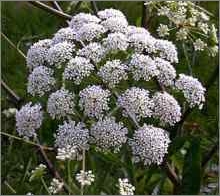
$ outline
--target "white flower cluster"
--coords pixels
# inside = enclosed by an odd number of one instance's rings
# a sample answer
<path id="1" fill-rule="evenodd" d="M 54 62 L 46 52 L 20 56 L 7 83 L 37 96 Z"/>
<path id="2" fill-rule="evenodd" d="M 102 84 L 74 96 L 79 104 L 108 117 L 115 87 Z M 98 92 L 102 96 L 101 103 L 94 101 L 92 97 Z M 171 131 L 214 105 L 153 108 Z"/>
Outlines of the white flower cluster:
<path id="1" fill-rule="evenodd" d="M 30 48 L 27 53 L 27 65 L 30 70 L 34 70 L 32 69 L 38 66 L 41 66 L 45 64 L 47 56 L 48 56 L 48 50 L 50 47 L 52 43 L 53 42 L 49 39 L 43 39 L 45 40 L 41 40 L 36 43 L 33 44 Z"/>
<path id="2" fill-rule="evenodd" d="M 120 33 L 110 33 L 112 34 L 108 34 L 107 38 L 104 38 L 103 41 L 103 45 L 105 48 L 106 52 L 114 52 L 119 50 L 123 51 L 127 51 L 126 50 L 128 47 L 129 46 L 128 39 L 124 34 Z"/>
<path id="3" fill-rule="evenodd" d="M 71 43 L 75 43 L 73 42 L 77 39 L 76 35 L 77 35 L 75 31 L 71 28 L 69 27 L 65 27 L 67 28 L 62 28 L 56 32 L 52 40 L 53 44 L 57 44 L 62 42 L 66 42 L 64 41 Z"/>
<path id="4" fill-rule="evenodd" d="M 76 180 L 83 186 L 89 186 L 93 183 L 91 182 L 94 182 L 95 176 L 92 172 L 91 170 L 87 171 L 80 170 L 80 173 L 77 173 L 76 176 Z"/>
<path id="5" fill-rule="evenodd" d="M 73 44 L 66 42 L 68 41 L 63 41 L 65 42 L 58 43 L 52 46 L 48 51 L 47 58 L 46 58 L 48 63 L 51 65 L 55 66 L 59 68 L 61 67 L 63 63 L 65 63 L 72 58 L 72 54 L 75 46 Z"/>
<path id="6" fill-rule="evenodd" d="M 65 89 L 61 89 L 55 92 L 50 95 L 47 104 L 47 111 L 50 115 L 52 119 L 56 119 L 54 118 L 60 119 L 61 117 L 65 117 L 68 115 L 74 114 L 74 105 L 75 107 L 74 99 L 75 95 L 67 90 Z"/>
<path id="7" fill-rule="evenodd" d="M 86 126 L 82 123 L 75 124 L 77 123 L 75 121 L 71 121 L 67 122 L 65 121 L 63 125 L 59 125 L 59 127 L 55 136 L 56 140 L 55 141 L 55 146 L 58 147 L 58 159 L 62 160 L 69 159 L 74 159 L 81 160 L 81 156 L 83 148 L 84 149 L 88 149 L 89 147 L 88 143 L 89 137 L 89 130 L 84 127 Z M 69 152 L 67 151 L 70 150 Z"/>
<path id="8" fill-rule="evenodd" d="M 71 28 L 75 31 L 77 31 L 81 28 L 83 24 L 96 23 L 98 24 L 101 20 L 97 17 L 88 13 L 80 13 L 76 15 L 72 17 L 72 18 L 69 24 L 70 28 Z"/>
<path id="9" fill-rule="evenodd" d="M 156 65 L 158 72 L 157 76 L 156 74 L 157 79 L 159 82 L 161 84 L 165 86 L 172 86 L 174 84 L 174 80 L 176 77 L 176 71 L 174 67 L 172 66 L 170 62 L 165 60 L 158 57 L 154 59 L 154 61 Z"/>
<path id="10" fill-rule="evenodd" d="M 95 143 L 97 147 L 97 150 L 99 150 L 104 152 L 110 150 L 114 150 L 112 151 L 117 152 L 119 151 L 121 146 L 126 142 L 127 138 L 126 134 L 128 133 L 128 129 L 125 127 L 124 127 L 123 123 L 119 122 L 119 123 L 116 122 L 114 117 L 105 117 L 104 119 L 100 119 L 99 121 L 92 125 L 90 135 L 91 133 L 91 139 L 92 143 Z"/>
<path id="11" fill-rule="evenodd" d="M 101 38 L 102 34 L 103 34 L 107 31 L 106 30 L 102 25 L 94 23 L 87 23 L 89 24 L 85 24 L 78 30 L 77 35 L 77 40 L 84 41 L 89 41 L 87 42 L 91 41 L 96 38 L 97 39 Z"/>
<path id="12" fill-rule="evenodd" d="M 167 132 L 161 128 L 157 128 L 151 125 L 147 125 L 145 124 L 140 128 L 134 132 L 133 137 L 129 142 L 131 147 L 134 158 L 134 161 L 137 162 L 143 161 L 145 165 L 149 165 L 153 163 L 160 164 L 161 164 L 166 153 L 168 153 L 168 146 L 170 142 L 170 140 Z"/>
<path id="13" fill-rule="evenodd" d="M 134 195 L 135 187 L 131 184 L 129 182 L 127 178 L 122 179 L 120 178 L 118 179 L 119 187 L 119 191 L 120 195 Z"/>
<path id="14" fill-rule="evenodd" d="M 18 111 L 16 111 L 16 128 L 19 135 L 25 137 L 23 138 L 28 139 L 31 137 L 36 137 L 36 130 L 40 128 L 41 124 L 42 124 L 43 116 L 42 108 L 40 104 L 34 104 L 32 107 L 32 102 L 30 102 L 25 105 Z"/>
<path id="15" fill-rule="evenodd" d="M 77 56 L 74 58 L 70 59 L 70 60 L 67 65 L 64 71 L 64 78 L 68 80 L 73 80 L 75 84 L 79 85 L 83 79 L 84 78 L 89 76 L 94 69 L 94 65 L 90 63 L 89 59 L 82 57 Z"/>
<path id="16" fill-rule="evenodd" d="M 128 89 L 121 95 L 119 97 L 117 101 L 118 106 L 123 108 L 124 110 L 124 114 L 125 116 L 132 115 L 136 118 L 139 119 L 142 117 L 151 117 L 153 113 L 152 108 L 153 110 L 154 105 L 153 101 L 150 99 L 149 95 L 149 91 L 147 90 L 135 87 L 131 87 L 133 88 Z"/>
<path id="17" fill-rule="evenodd" d="M 127 65 L 123 64 L 120 60 L 114 60 L 112 61 L 108 61 L 102 66 L 97 74 L 102 78 L 103 82 L 108 84 L 110 88 L 114 88 L 116 84 L 117 84 L 122 80 L 127 80 L 128 77 L 127 72 L 128 68 Z"/>
<path id="18" fill-rule="evenodd" d="M 49 187 L 48 188 L 48 189 L 51 194 L 55 194 L 59 192 L 61 190 L 62 190 L 64 183 L 59 181 L 58 179 L 54 178 L 53 178 L 51 182 Z"/>
<path id="19" fill-rule="evenodd" d="M 154 10 L 156 10 L 158 16 L 164 16 L 168 18 L 167 24 L 160 24 L 157 30 L 159 36 L 161 37 L 170 36 L 171 32 L 175 31 L 176 39 L 177 41 L 192 42 L 194 47 L 195 51 L 199 51 L 203 50 L 208 47 L 208 42 L 210 48 L 216 47 L 218 43 L 218 39 L 215 39 L 215 43 L 209 43 L 208 39 L 212 37 L 212 36 L 216 37 L 216 31 L 211 28 L 215 25 L 210 22 L 210 13 L 202 7 L 201 7 L 194 2 L 186 1 L 161 1 L 156 2 L 150 1 L 145 4 L 150 7 Z M 212 56 L 216 55 L 216 52 L 210 52 Z M 172 35 L 173 37 L 173 32 Z"/>
<path id="20" fill-rule="evenodd" d="M 173 125 L 181 120 L 181 108 L 178 103 L 173 96 L 167 93 L 168 92 L 164 92 L 162 93 L 158 92 L 153 96 L 154 106 L 154 115 L 155 117 L 160 119 L 162 121 L 160 122 L 168 123 L 171 125 Z"/>
<path id="21" fill-rule="evenodd" d="M 200 110 L 201 108 L 202 110 L 203 104 L 205 101 L 205 92 L 206 90 L 198 80 L 197 78 L 194 78 L 190 76 L 188 76 L 184 74 L 179 74 L 179 78 L 177 79 L 175 83 L 175 87 L 183 92 L 184 96 L 189 104 L 189 105 L 191 108 L 196 106 L 197 105 L 198 105 Z"/>
<path id="22" fill-rule="evenodd" d="M 146 55 L 135 53 L 134 53 L 131 58 L 129 66 L 129 69 L 132 73 L 134 79 L 138 81 L 139 80 L 142 78 L 147 81 L 148 81 L 153 77 L 158 75 L 159 73 L 158 71 L 155 63 L 151 57 Z"/>
<path id="23" fill-rule="evenodd" d="M 143 121 L 153 120 L 148 118 L 156 118 L 163 126 L 167 124 L 172 126 L 181 120 L 181 108 L 173 96 L 165 92 L 175 88 L 182 91 L 191 108 L 197 105 L 201 106 L 205 100 L 204 96 L 205 90 L 197 79 L 181 74 L 176 80 L 176 71 L 173 64 L 178 62 L 178 56 L 176 47 L 171 41 L 154 38 L 146 29 L 129 25 L 124 14 L 118 10 L 112 9 L 108 9 L 98 12 L 97 16 L 85 13 L 80 13 L 72 17 L 68 27 L 59 29 L 51 39 L 42 40 L 36 43 L 28 50 L 27 59 L 27 65 L 31 73 L 28 78 L 28 92 L 34 96 L 44 96 L 50 92 L 46 109 L 51 118 L 63 122 L 59 127 L 55 136 L 55 145 L 57 149 L 57 160 L 82 160 L 82 150 L 89 150 L 89 144 L 94 144 L 95 147 L 103 152 L 113 151 L 118 152 L 128 139 L 128 128 L 112 116 L 114 110 L 107 114 L 113 105 L 117 106 L 118 112 L 131 119 L 138 128 L 134 133 L 130 130 L 129 134 L 133 135 L 131 146 L 133 155 L 146 165 L 153 163 L 160 164 L 168 148 L 169 138 L 165 130 L 148 125 L 137 125 Z M 16 112 L 16 124 L 19 135 L 29 138 L 36 136 L 36 130 L 40 128 L 43 117 L 43 113 L 39 104 L 33 106 L 29 103 Z M 154 96 L 151 96 L 152 91 L 147 89 L 148 83 L 155 82 L 163 87 L 163 92 L 154 92 Z M 186 19 L 186 10 L 181 8 L 173 18 L 179 24 Z M 134 189 L 125 179 L 119 182 L 124 185 L 120 193 L 133 193 Z M 179 25 L 178 39 L 188 39 L 188 30 Z M 85 180 L 88 174 L 84 172 L 78 175 L 78 180 L 82 185 L 91 184 L 90 180 Z M 170 27 L 161 24 L 158 30 L 161 36 L 170 34 Z M 159 15 L 166 15 L 172 9 L 168 6 L 160 9 Z M 204 33 L 209 32 L 207 25 L 200 23 L 199 26 Z M 200 50 L 204 47 L 199 39 L 195 44 L 195 48 Z M 140 80 L 135 88 L 133 82 Z M 56 188 L 51 188 L 52 192 L 56 192 Z M 79 107 L 83 112 L 76 112 Z M 54 186 L 60 182 L 53 181 Z M 78 121 L 72 119 L 77 116 Z M 205 15 L 200 15 L 205 20 Z M 123 93 L 118 93 L 119 88 Z M 182 4 L 183 7 L 189 3 Z"/>
<path id="24" fill-rule="evenodd" d="M 43 66 L 39 66 L 35 68 L 34 69 L 30 75 L 29 74 L 28 81 L 27 92 L 31 94 L 32 96 L 36 96 L 36 95 L 41 97 L 42 96 L 46 93 L 50 91 L 52 87 L 54 87 L 56 81 L 54 77 L 53 76 L 54 72 L 53 69 Z"/>
<path id="25" fill-rule="evenodd" d="M 77 51 L 77 55 L 82 56 L 91 60 L 95 63 L 97 63 L 101 61 L 105 56 L 105 49 L 100 43 L 96 42 L 91 42 L 93 43 L 90 43 L 81 49 Z"/>
<path id="26" fill-rule="evenodd" d="M 83 108 L 84 110 L 84 114 L 90 117 L 94 117 L 98 118 L 102 116 L 104 112 L 109 110 L 109 108 L 108 103 L 110 99 L 110 95 L 111 95 L 109 90 L 105 90 L 100 87 L 102 86 L 93 85 L 91 86 L 89 86 L 81 91 L 80 91 L 79 95 L 80 97 L 79 104 L 82 110 Z"/>
<path id="27" fill-rule="evenodd" d="M 14 117 L 16 113 L 17 109 L 15 108 L 9 108 L 2 111 L 2 113 L 7 117 L 5 118 L 9 118 L 13 116 Z"/>

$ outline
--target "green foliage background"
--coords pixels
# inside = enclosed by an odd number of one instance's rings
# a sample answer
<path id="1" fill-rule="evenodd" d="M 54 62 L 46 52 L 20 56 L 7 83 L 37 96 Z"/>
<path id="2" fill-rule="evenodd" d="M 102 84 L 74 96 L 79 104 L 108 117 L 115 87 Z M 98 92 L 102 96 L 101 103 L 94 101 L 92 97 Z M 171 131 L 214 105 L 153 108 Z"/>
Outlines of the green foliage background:
<path id="1" fill-rule="evenodd" d="M 212 58 L 203 52 L 196 54 L 195 64 L 193 66 L 193 75 L 198 78 L 205 85 L 211 81 L 208 91 L 206 104 L 202 111 L 195 109 L 188 117 L 183 127 L 184 135 L 180 138 L 176 138 L 168 152 L 173 155 L 168 158 L 176 165 L 176 170 L 177 174 L 182 175 L 182 185 L 177 193 L 182 194 L 195 194 L 199 193 L 200 186 L 205 186 L 210 182 L 214 182 L 218 181 L 218 174 L 211 172 L 207 169 L 201 167 L 202 160 L 207 153 L 218 139 L 218 76 L 213 82 L 209 79 L 216 70 L 218 75 L 218 57 Z M 136 194 L 151 194 L 155 187 L 159 187 L 159 194 L 173 194 L 173 186 L 170 180 L 166 177 L 165 171 L 156 166 L 146 167 L 142 165 L 133 165 L 128 155 L 123 155 L 124 148 L 119 155 L 95 153 L 93 149 L 87 155 L 87 163 L 86 167 L 90 169 L 95 173 L 96 177 L 95 183 L 84 192 L 90 194 L 98 194 L 102 193 L 111 194 L 118 194 L 116 185 L 118 177 L 128 176 L 133 185 L 136 187 Z M 6 35 L 25 53 L 32 43 L 40 39 L 48 38 L 60 28 L 66 25 L 64 21 L 57 17 L 32 6 L 26 2 L 2 2 L 1 6 L 2 18 L 2 32 Z M 2 136 L 1 141 L 2 146 L 1 151 L 2 160 L 1 165 L 1 184 L 2 194 L 25 194 L 29 192 L 36 194 L 47 194 L 40 181 L 29 182 L 30 171 L 43 161 L 37 148 L 23 142 L 12 139 Z M 24 58 L 1 37 L 1 56 L 2 78 L 18 95 L 26 100 L 31 100 L 26 92 L 27 70 Z M 127 17 L 130 24 L 137 25 L 141 25 L 142 11 L 142 2 L 97 2 L 98 9 L 102 9 L 112 7 L 123 11 Z M 40 136 L 47 145 L 51 146 L 53 141 L 52 135 L 56 128 L 56 124 L 49 120 L 44 125 L 44 130 L 40 130 Z M 61 7 L 70 14 L 74 14 L 82 11 L 89 12 L 93 12 L 89 2 L 83 2 L 77 11 L 74 11 L 74 3 L 71 7 L 69 2 L 60 2 Z M 16 135 L 14 118 L 5 118 L 2 114 L 2 127 L 1 131 Z M 201 2 L 200 4 L 214 14 L 213 21 L 218 28 L 219 15 L 218 12 L 218 2 Z M 187 73 L 187 64 L 183 52 L 179 49 L 179 56 L 180 62 L 176 67 L 178 73 Z M 67 163 L 55 162 L 53 152 L 49 152 L 48 155 L 56 166 L 62 175 L 67 177 Z M 11 101 L 9 96 L 2 89 L 1 103 L 2 111 L 10 107 L 15 107 Z M 156 27 L 160 21 L 155 17 L 149 25 L 150 32 L 156 36 Z M 71 162 L 70 167 L 73 175 L 80 170 L 80 163 L 75 162 Z M 73 192 L 79 195 L 78 188 L 79 186 L 72 175 L 72 183 L 78 187 L 72 186 Z M 207 167 L 211 164 L 218 164 L 218 153 L 215 153 Z M 48 171 L 45 177 L 48 186 L 52 177 Z M 181 148 L 186 150 L 186 156 L 180 153 Z M 211 194 L 218 194 L 218 189 L 215 189 Z"/>

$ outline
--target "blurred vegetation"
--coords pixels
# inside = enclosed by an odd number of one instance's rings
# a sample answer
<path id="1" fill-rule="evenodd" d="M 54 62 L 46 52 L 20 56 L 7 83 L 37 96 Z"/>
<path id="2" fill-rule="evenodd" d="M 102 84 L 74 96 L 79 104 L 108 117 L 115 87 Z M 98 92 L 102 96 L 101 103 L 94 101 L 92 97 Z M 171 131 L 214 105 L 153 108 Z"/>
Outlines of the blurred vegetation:
<path id="1" fill-rule="evenodd" d="M 201 167 L 202 159 L 218 140 L 218 68 L 218 57 L 212 58 L 202 52 L 196 54 L 193 66 L 193 75 L 198 78 L 205 85 L 211 81 L 209 89 L 207 91 L 207 100 L 205 106 L 202 110 L 194 109 L 185 121 L 182 130 L 184 132 L 183 137 L 175 139 L 169 150 L 172 155 L 170 159 L 176 167 L 176 173 L 182 176 L 183 185 L 180 193 L 189 194 L 195 194 L 199 193 L 200 183 L 204 188 L 211 182 L 218 182 L 218 173 L 212 172 L 209 168 L 213 165 L 218 165 L 218 153 L 216 152 L 208 164 L 205 170 Z M 119 177 L 124 176 L 128 176 L 133 184 L 136 188 L 135 194 L 149 194 L 158 190 L 157 194 L 173 194 L 173 186 L 170 180 L 166 176 L 165 172 L 158 167 L 152 166 L 147 168 L 142 165 L 133 165 L 129 157 L 123 154 L 124 148 L 119 155 L 105 155 L 97 153 L 92 149 L 87 155 L 87 168 L 92 169 L 96 176 L 96 179 L 93 185 L 88 188 L 84 193 L 91 194 L 98 194 L 102 193 L 111 194 L 118 194 L 116 184 Z M 2 16 L 2 32 L 26 54 L 26 52 L 30 45 L 40 39 L 49 38 L 61 27 L 66 26 L 65 21 L 51 14 L 32 6 L 27 2 L 2 2 L 1 6 Z M 31 191 L 34 194 L 47 194 L 40 181 L 35 181 L 29 182 L 30 171 L 43 161 L 38 149 L 26 143 L 2 136 L 1 145 L 2 145 L 1 152 L 2 159 L 1 166 L 1 174 L 2 194 L 26 194 Z M 27 72 L 25 59 L 1 37 L 1 56 L 2 78 L 18 95 L 26 100 L 30 99 L 26 92 Z M 97 2 L 98 9 L 103 9 L 112 7 L 123 11 L 127 17 L 130 24 L 141 26 L 143 2 Z M 59 2 L 64 11 L 72 15 L 83 11 L 93 13 L 90 2 L 83 2 L 77 10 L 75 10 L 75 4 L 70 2 Z M 52 135 L 57 125 L 50 121 L 44 124 L 44 130 L 40 130 L 40 136 L 48 146 L 52 146 Z M 218 10 L 219 6 L 217 1 L 215 2 L 201 2 L 200 4 L 214 14 L 213 21 L 218 28 L 219 15 Z M 14 118 L 7 118 L 2 114 L 2 132 L 6 132 L 11 134 L 16 135 Z M 48 152 L 48 155 L 64 177 L 67 176 L 67 163 L 55 162 L 54 158 L 54 152 Z M 180 62 L 176 67 L 178 73 L 187 73 L 187 63 L 182 51 L 179 49 L 179 56 Z M 6 92 L 2 89 L 1 104 L 1 111 L 14 106 Z M 150 32 L 156 36 L 156 27 L 160 21 L 155 17 L 149 25 Z M 80 163 L 72 161 L 71 165 L 72 175 L 80 170 Z M 52 176 L 48 171 L 45 177 L 48 187 Z M 209 194 L 218 194 L 218 188 L 216 188 Z M 214 72 L 217 72 L 213 81 L 209 80 Z M 72 182 L 77 184 L 73 176 Z M 186 153 L 180 153 L 184 150 Z M 79 194 L 76 189 L 75 193 Z"/>

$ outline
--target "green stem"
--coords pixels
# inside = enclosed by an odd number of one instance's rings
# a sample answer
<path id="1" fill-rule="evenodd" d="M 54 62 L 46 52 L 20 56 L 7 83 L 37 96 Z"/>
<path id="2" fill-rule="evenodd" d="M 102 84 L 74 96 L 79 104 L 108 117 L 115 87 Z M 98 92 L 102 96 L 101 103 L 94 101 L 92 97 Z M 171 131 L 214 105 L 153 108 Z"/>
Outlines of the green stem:
<path id="1" fill-rule="evenodd" d="M 67 170 L 68 174 L 68 186 L 70 187 L 72 182 L 71 175 L 71 160 L 68 160 L 67 164 L 67 168 L 68 172 Z M 70 192 L 69 193 L 70 195 Z"/>
<path id="2" fill-rule="evenodd" d="M 17 140 L 23 141 L 28 144 L 34 145 L 35 146 L 43 148 L 45 150 L 52 150 L 50 151 L 55 150 L 51 147 L 43 146 L 38 144 L 31 141 L 25 140 L 22 138 L 3 132 L 0 132 L 0 134 Z"/>
<path id="3" fill-rule="evenodd" d="M 192 67 L 190 63 L 188 55 L 185 44 L 183 43 L 182 42 L 183 52 L 184 50 L 184 55 L 186 59 L 188 67 L 189 74 L 192 75 Z"/>
<path id="4" fill-rule="evenodd" d="M 82 157 L 83 155 L 82 165 L 82 169 L 85 173 L 85 149 L 83 149 L 83 153 Z M 85 194 L 84 193 L 84 187 L 81 183 L 81 195 Z"/>
<path id="5" fill-rule="evenodd" d="M 41 181 L 45 189 L 50 196 L 51 194 L 43 178 L 44 177 L 41 177 Z"/>
<path id="6" fill-rule="evenodd" d="M 16 194 L 16 192 L 14 188 L 6 181 L 4 181 L 4 184 L 9 188 L 12 193 Z"/>

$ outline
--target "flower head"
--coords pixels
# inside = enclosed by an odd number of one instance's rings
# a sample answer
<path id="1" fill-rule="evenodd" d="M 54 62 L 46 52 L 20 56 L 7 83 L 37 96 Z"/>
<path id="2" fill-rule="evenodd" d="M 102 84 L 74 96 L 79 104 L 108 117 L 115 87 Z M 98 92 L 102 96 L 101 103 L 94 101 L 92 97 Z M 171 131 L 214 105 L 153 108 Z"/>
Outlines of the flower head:
<path id="1" fill-rule="evenodd" d="M 37 95 L 41 97 L 42 96 L 46 93 L 50 91 L 55 84 L 55 79 L 53 76 L 54 71 L 52 69 L 45 66 L 39 66 L 35 68 L 34 69 L 30 75 L 29 75 L 28 79 L 28 83 L 27 92 L 31 94 L 33 96 Z"/>
<path id="2" fill-rule="evenodd" d="M 110 92 L 109 90 L 105 90 L 100 87 L 102 86 L 93 85 L 91 86 L 89 86 L 81 91 L 80 92 L 79 94 L 80 98 L 79 104 L 82 110 L 83 108 L 84 110 L 85 115 L 89 116 L 90 117 L 94 117 L 98 118 L 102 116 L 105 111 L 109 110 L 108 101 L 109 103 Z"/>
<path id="3" fill-rule="evenodd" d="M 121 18 L 125 18 L 124 14 L 119 10 L 114 9 L 110 8 L 111 9 L 107 9 L 99 11 L 98 14 L 99 18 L 103 19 L 107 19 L 112 17 Z"/>
<path id="4" fill-rule="evenodd" d="M 191 108 L 196 106 L 197 104 L 199 107 L 200 110 L 203 106 L 204 101 L 205 103 L 205 92 L 206 90 L 198 80 L 197 78 L 193 78 L 192 76 L 188 76 L 184 74 L 179 74 L 179 78 L 175 83 L 175 87 L 183 92 L 184 96 L 189 104 L 189 105 Z"/>
<path id="5" fill-rule="evenodd" d="M 91 182 L 94 182 L 95 176 L 92 172 L 91 170 L 87 171 L 80 170 L 80 171 L 81 172 L 76 174 L 76 180 L 83 186 L 87 186 L 85 185 L 89 186 L 93 183 Z"/>
<path id="6" fill-rule="evenodd" d="M 133 137 L 129 142 L 129 143 L 131 147 L 133 156 L 134 156 L 134 161 L 137 162 L 143 161 L 146 166 L 151 164 L 154 163 L 158 164 L 158 165 L 162 163 L 164 155 L 169 152 L 168 151 L 168 145 L 170 141 L 168 134 L 165 130 L 149 125 L 144 124 L 143 126 L 134 132 Z"/>
<path id="7" fill-rule="evenodd" d="M 22 107 L 19 111 L 16 111 L 16 125 L 17 131 L 20 136 L 22 136 L 27 139 L 31 137 L 36 137 L 36 130 L 40 128 L 41 124 L 42 124 L 43 116 L 42 108 L 40 104 L 36 104 L 32 106 L 32 102 L 29 102 L 29 103 L 23 106 Z"/>
<path id="8" fill-rule="evenodd" d="M 54 45 L 48 50 L 47 61 L 50 65 L 53 65 L 59 68 L 62 64 L 67 62 L 68 60 L 72 58 L 72 53 L 74 50 L 74 45 L 65 41 L 64 42 L 58 43 Z"/>
<path id="9" fill-rule="evenodd" d="M 53 42 L 49 39 L 43 39 L 45 40 L 41 40 L 36 43 L 33 44 L 30 48 L 27 53 L 27 65 L 31 71 L 34 68 L 38 66 L 41 66 L 45 64 L 47 55 L 48 55 L 48 50 L 50 47 L 52 43 Z"/>
<path id="10" fill-rule="evenodd" d="M 127 135 L 128 131 L 126 127 L 124 127 L 123 123 L 119 122 L 119 123 L 116 122 L 114 117 L 105 117 L 104 119 L 100 119 L 99 121 L 92 125 L 91 130 L 91 137 L 92 137 L 91 141 L 96 144 L 98 150 L 105 152 L 111 150 L 115 151 L 113 152 L 118 152 L 121 146 L 126 142 L 127 138 L 126 133 Z"/>
<path id="11" fill-rule="evenodd" d="M 167 25 L 160 24 L 160 25 L 157 29 L 158 35 L 161 37 L 165 37 L 165 36 L 169 35 L 169 29 Z"/>
<path id="12" fill-rule="evenodd" d="M 53 45 L 54 44 L 60 43 L 66 41 L 70 43 L 73 43 L 76 39 L 76 31 L 75 31 L 69 27 L 65 27 L 67 28 L 62 28 L 56 33 L 55 34 L 52 40 L 53 41 Z"/>
<path id="13" fill-rule="evenodd" d="M 108 31 L 113 32 L 117 32 L 126 33 L 127 29 L 128 23 L 126 19 L 127 18 L 119 17 L 111 17 L 107 19 L 101 22 L 101 23 Z"/>
<path id="14" fill-rule="evenodd" d="M 204 42 L 199 38 L 200 39 L 195 40 L 195 42 L 193 43 L 195 51 L 203 51 L 204 49 L 204 48 L 208 45 Z"/>
<path id="15" fill-rule="evenodd" d="M 120 60 L 114 60 L 112 61 L 107 61 L 100 69 L 98 73 L 98 74 L 102 79 L 103 81 L 109 85 L 110 88 L 115 87 L 115 85 L 119 83 L 122 80 L 126 80 L 128 78 L 127 73 L 127 71 L 128 67 L 124 64 L 122 64 Z"/>
<path id="16" fill-rule="evenodd" d="M 151 116 L 153 113 L 152 109 L 154 105 L 152 100 L 150 99 L 149 95 L 149 91 L 147 90 L 135 87 L 131 87 L 133 88 L 128 89 L 121 95 L 119 97 L 117 101 L 118 106 L 122 107 L 124 110 L 124 115 L 126 116 L 131 114 L 132 115 L 133 115 L 139 119 L 141 118 L 139 117 L 151 117 Z"/>
<path id="17" fill-rule="evenodd" d="M 49 187 L 48 188 L 48 189 L 51 194 L 55 194 L 59 192 L 63 187 L 63 185 L 64 185 L 62 181 L 61 183 L 58 179 L 54 178 L 53 178 L 51 182 Z"/>
<path id="18" fill-rule="evenodd" d="M 135 187 L 131 184 L 129 182 L 127 178 L 122 179 L 120 178 L 118 179 L 119 185 L 119 191 L 120 195 L 134 195 Z"/>
<path id="19" fill-rule="evenodd" d="M 161 92 L 157 92 L 153 97 L 154 105 L 154 116 L 160 119 L 162 122 L 167 123 L 171 125 L 173 125 L 181 120 L 181 108 L 175 98 L 166 92 L 160 93 Z"/>
<path id="20" fill-rule="evenodd" d="M 65 89 L 61 89 L 55 92 L 50 95 L 47 104 L 47 110 L 53 120 L 54 119 L 56 118 L 59 119 L 68 115 L 74 114 L 74 105 L 75 107 L 74 99 L 75 95 L 74 94 L 69 92 L 69 91 Z"/>
<path id="21" fill-rule="evenodd" d="M 89 60 L 83 57 L 76 56 L 76 57 L 71 59 L 68 63 L 64 71 L 64 78 L 69 80 L 73 80 L 75 84 L 79 85 L 84 78 L 89 76 L 94 69 L 94 65 L 91 64 Z"/>

